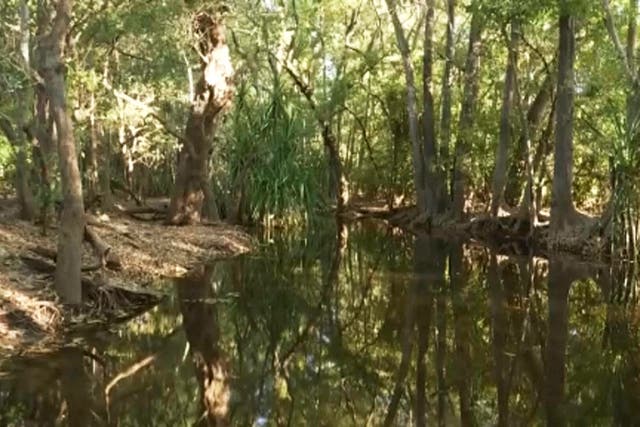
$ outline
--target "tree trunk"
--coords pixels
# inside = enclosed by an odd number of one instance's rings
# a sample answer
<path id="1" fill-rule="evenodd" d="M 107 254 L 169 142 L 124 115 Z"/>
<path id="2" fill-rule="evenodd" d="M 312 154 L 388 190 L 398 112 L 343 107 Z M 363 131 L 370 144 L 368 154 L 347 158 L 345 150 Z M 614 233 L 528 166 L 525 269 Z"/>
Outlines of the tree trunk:
<path id="1" fill-rule="evenodd" d="M 429 219 L 433 218 L 436 214 L 440 212 L 440 200 L 442 195 L 443 185 L 439 172 L 435 130 L 435 113 L 433 96 L 431 91 L 431 87 L 433 62 L 433 34 L 435 7 L 434 0 L 426 0 L 426 15 L 424 31 L 423 76 L 423 151 L 425 170 L 425 190 L 427 203 L 426 212 Z"/>
<path id="2" fill-rule="evenodd" d="M 113 133 L 110 131 L 105 132 L 104 128 L 99 124 L 97 128 L 98 138 L 102 140 L 98 146 L 99 148 L 98 155 L 100 159 L 101 166 L 98 171 L 99 187 L 101 195 L 101 205 L 104 210 L 110 210 L 113 206 L 113 193 L 111 187 L 111 151 L 112 137 Z"/>
<path id="3" fill-rule="evenodd" d="M 492 187 L 492 195 L 490 212 L 492 216 L 496 216 L 500 206 L 504 198 L 504 190 L 506 182 L 509 151 L 509 147 L 511 140 L 511 133 L 510 122 L 513 105 L 514 87 L 514 80 L 517 63 L 517 53 L 520 35 L 520 30 L 518 21 L 514 18 L 511 22 L 511 31 L 508 49 L 508 57 L 504 85 L 500 120 L 499 139 L 496 155 L 495 166 Z"/>
<path id="4" fill-rule="evenodd" d="M 78 305 L 81 301 L 81 259 L 84 228 L 84 211 L 81 180 L 76 153 L 72 122 L 66 106 L 63 55 L 65 41 L 69 28 L 73 0 L 59 0 L 56 6 L 56 12 L 51 31 L 43 41 L 43 75 L 45 87 L 58 137 L 58 150 L 64 206 L 62 212 L 58 243 L 58 256 L 56 264 L 55 283 L 56 289 L 64 302 Z"/>
<path id="5" fill-rule="evenodd" d="M 327 122 L 321 123 L 322 129 L 322 137 L 328 159 L 329 169 L 329 193 L 330 199 L 335 201 L 336 205 L 336 210 L 338 213 L 343 211 L 345 206 L 348 201 L 348 196 L 346 192 L 346 183 L 344 179 L 342 164 L 339 154 L 338 140 L 332 130 L 331 125 Z"/>
<path id="6" fill-rule="evenodd" d="M 510 177 L 512 181 L 511 186 L 522 193 L 519 205 L 519 218 L 529 220 L 529 233 L 532 233 L 537 219 L 538 206 L 534 194 L 534 173 L 536 165 L 532 145 L 535 133 L 542 120 L 544 111 L 547 105 L 552 100 L 554 77 L 551 73 L 547 75 L 528 111 L 525 113 L 519 75 L 516 70 L 514 74 L 514 84 L 516 104 L 520 120 L 521 132 L 518 148 L 518 157 L 524 160 L 525 181 L 523 193 L 519 171 L 523 168 L 516 161 L 510 170 L 515 171 Z"/>
<path id="7" fill-rule="evenodd" d="M 573 169 L 573 112 L 574 82 L 573 73 L 575 54 L 575 46 L 574 23 L 573 18 L 567 10 L 568 6 L 564 5 L 559 21 L 559 57 L 557 91 L 556 126 L 556 134 L 554 152 L 554 169 L 552 189 L 551 218 L 551 230 L 555 233 L 563 231 L 567 226 L 571 225 L 576 212 L 573 204 L 572 195 Z"/>
<path id="8" fill-rule="evenodd" d="M 176 177 L 167 219 L 170 224 L 183 224 L 198 223 L 201 219 L 206 191 L 205 187 L 209 185 L 209 159 L 212 148 L 212 141 L 224 111 L 230 104 L 233 93 L 233 69 L 225 34 L 225 27 L 221 16 L 215 16 L 206 12 L 201 12 L 195 17 L 194 32 L 200 36 L 198 45 L 202 63 L 202 75 L 195 89 L 195 98 L 193 99 L 180 152 Z"/>
<path id="9" fill-rule="evenodd" d="M 451 77 L 453 65 L 454 49 L 454 43 L 453 36 L 455 25 L 455 0 L 447 0 L 447 14 L 448 18 L 446 34 L 445 57 L 445 63 L 442 82 L 441 105 L 440 142 L 440 156 L 442 167 L 442 198 L 441 203 L 446 203 L 448 200 L 447 177 L 450 170 L 450 155 L 451 133 L 452 109 L 452 98 Z"/>
<path id="10" fill-rule="evenodd" d="M 524 191 L 528 191 L 526 188 L 527 183 L 523 178 L 523 174 L 526 180 L 527 147 L 527 140 L 523 126 L 517 145 L 516 152 L 514 156 L 514 160 L 510 166 L 505 191 L 505 195 L 506 203 L 513 206 L 517 204 L 523 191 L 523 181 L 524 183 Z M 555 79 L 555 74 L 549 73 L 545 77 L 533 101 L 526 112 L 526 121 L 522 122 L 522 118 L 520 117 L 521 124 L 525 123 L 530 133 L 530 142 L 532 142 L 537 138 L 535 136 L 546 114 L 544 114 L 553 98 Z M 518 112 L 519 115 L 524 112 L 519 111 L 524 107 L 524 94 L 521 93 L 516 96 Z M 517 90 L 522 88 L 517 81 Z M 516 80 L 519 79 L 516 72 Z"/>
<path id="11" fill-rule="evenodd" d="M 466 199 L 469 164 L 468 154 L 471 143 L 479 85 L 480 52 L 482 44 L 482 18 L 479 12 L 475 11 L 472 16 L 464 75 L 464 83 L 463 96 L 460 113 L 454 163 L 452 205 L 452 212 L 456 220 L 461 220 L 464 215 L 464 207 Z"/>
<path id="12" fill-rule="evenodd" d="M 95 94 L 92 92 L 90 96 L 90 115 L 89 119 L 90 133 L 89 143 L 87 149 L 87 169 L 88 199 L 93 200 L 99 193 L 98 160 L 99 147 L 100 143 L 98 133 L 96 119 L 96 107 Z"/>
<path id="13" fill-rule="evenodd" d="M 19 217 L 25 220 L 29 220 L 33 219 L 35 211 L 33 196 L 30 188 L 28 179 L 27 162 L 25 150 L 25 138 L 20 133 L 15 131 L 13 125 L 6 119 L 0 117 L 0 129 L 7 139 L 14 147 L 16 158 L 16 175 L 15 186 L 18 203 L 20 208 Z"/>
<path id="14" fill-rule="evenodd" d="M 411 61 L 409 47 L 404 31 L 397 15 L 395 0 L 386 0 L 387 5 L 392 21 L 399 51 L 402 57 L 404 72 L 406 81 L 407 97 L 406 101 L 409 126 L 409 135 L 412 146 L 413 176 L 418 210 L 421 215 L 426 213 L 428 201 L 425 185 L 426 181 L 425 176 L 425 164 L 423 150 L 420 143 L 418 125 L 416 90 L 413 67 Z"/>
<path id="15" fill-rule="evenodd" d="M 43 235 L 47 231 L 49 219 L 53 205 L 53 196 L 51 186 L 51 171 L 55 169 L 56 159 L 56 146 L 53 136 L 53 118 L 50 112 L 50 106 L 44 82 L 39 82 L 36 86 L 35 107 L 35 116 L 33 121 L 25 130 L 29 139 L 34 141 L 32 152 L 39 171 L 39 196 L 40 220 L 42 224 Z M 47 30 L 52 19 L 45 0 L 38 0 L 36 39 L 39 40 L 34 51 L 35 65 L 39 74 L 45 76 L 47 67 L 46 60 L 49 47 L 43 42 L 47 37 Z"/>
<path id="16" fill-rule="evenodd" d="M 346 186 L 346 181 L 344 177 L 342 163 L 339 153 L 338 141 L 332 129 L 331 122 L 325 118 L 319 110 L 313 95 L 313 89 L 289 64 L 285 64 L 285 69 L 307 101 L 316 118 L 321 129 L 321 135 L 328 161 L 329 173 L 329 196 L 336 204 L 336 212 L 339 213 L 343 211 L 345 206 L 348 202 L 348 194 Z"/>
<path id="17" fill-rule="evenodd" d="M 29 177 L 27 157 L 27 142 L 25 133 L 21 130 L 26 126 L 30 112 L 30 102 L 32 99 L 32 90 L 27 82 L 17 99 L 18 109 L 18 131 L 14 133 L 16 138 L 13 142 L 16 146 L 16 192 L 20 208 L 20 217 L 25 220 L 32 220 L 35 215 L 35 206 L 32 191 L 29 182 Z M 20 35 L 19 54 L 20 62 L 24 70 L 28 70 L 30 66 L 30 60 L 29 53 L 30 49 L 29 14 L 29 8 L 26 0 L 22 0 L 19 7 L 20 23 Z"/>

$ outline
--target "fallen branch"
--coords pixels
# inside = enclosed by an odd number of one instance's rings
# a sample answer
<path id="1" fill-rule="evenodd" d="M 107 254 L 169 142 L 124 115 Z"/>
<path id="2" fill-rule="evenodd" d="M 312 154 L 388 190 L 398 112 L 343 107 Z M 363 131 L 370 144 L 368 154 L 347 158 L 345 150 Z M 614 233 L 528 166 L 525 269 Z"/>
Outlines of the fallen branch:
<path id="1" fill-rule="evenodd" d="M 27 255 L 20 255 L 21 261 L 28 267 L 33 270 L 37 272 L 51 274 L 55 273 L 55 265 L 47 261 L 43 260 L 39 258 L 35 258 Z"/>
<path id="2" fill-rule="evenodd" d="M 168 211 L 167 207 L 158 208 L 149 206 L 143 206 L 131 208 L 124 208 L 118 205 L 115 205 L 116 210 L 120 213 L 124 214 L 136 220 L 141 221 L 155 221 L 159 219 L 164 219 L 167 215 Z M 146 217 L 141 215 L 148 215 L 151 214 L 151 217 Z"/>
<path id="3" fill-rule="evenodd" d="M 126 208 L 118 207 L 118 211 L 125 214 L 160 214 L 165 215 L 167 211 L 166 209 L 157 208 L 149 206 L 139 206 L 141 207 Z"/>
<path id="4" fill-rule="evenodd" d="M 53 274 L 56 268 L 55 264 L 57 256 L 57 252 L 54 250 L 39 246 L 28 248 L 32 252 L 42 257 L 53 261 L 53 263 L 26 255 L 21 255 L 20 258 L 27 266 L 34 270 L 42 273 Z M 81 269 L 82 272 L 89 272 L 98 270 L 102 268 L 102 263 L 90 266 L 83 266 Z"/>
<path id="5" fill-rule="evenodd" d="M 94 230 L 87 226 L 85 229 L 84 239 L 90 244 L 99 260 L 99 264 L 95 266 L 83 267 L 83 271 L 93 271 L 104 267 L 118 271 L 123 269 L 122 263 L 118 255 L 110 249 L 112 247 L 102 240 Z M 50 259 L 56 263 L 57 258 L 57 251 L 55 250 L 40 246 L 34 246 L 29 248 L 30 251 L 44 258 Z"/>
<path id="6" fill-rule="evenodd" d="M 122 270 L 122 264 L 120 259 L 116 253 L 111 250 L 111 246 L 102 240 L 95 231 L 88 227 L 85 227 L 85 232 L 84 237 L 87 242 L 90 243 L 94 250 L 94 252 L 100 261 L 102 266 L 115 270 Z"/>
<path id="7" fill-rule="evenodd" d="M 117 180 L 113 179 L 111 179 L 110 183 L 113 190 L 119 190 L 124 192 L 133 198 L 133 199 L 138 206 L 144 205 L 143 204 L 143 203 L 137 195 L 132 190 L 122 183 Z"/>

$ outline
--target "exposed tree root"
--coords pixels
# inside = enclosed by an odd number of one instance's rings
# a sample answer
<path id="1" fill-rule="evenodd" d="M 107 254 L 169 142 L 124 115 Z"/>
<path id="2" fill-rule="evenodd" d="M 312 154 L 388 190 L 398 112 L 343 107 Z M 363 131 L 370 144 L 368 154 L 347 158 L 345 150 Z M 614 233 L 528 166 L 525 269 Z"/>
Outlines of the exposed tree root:
<path id="1" fill-rule="evenodd" d="M 577 211 L 568 221 L 567 226 L 557 235 L 552 237 L 548 215 L 538 212 L 535 216 L 534 225 L 522 210 L 501 210 L 501 215 L 494 217 L 484 214 L 472 216 L 470 220 L 462 222 L 455 222 L 452 217 L 445 215 L 429 220 L 419 215 L 416 206 L 410 206 L 382 212 L 369 213 L 365 210 L 359 209 L 356 219 L 375 218 L 382 218 L 392 225 L 418 234 L 427 232 L 436 235 L 450 235 L 451 233 L 475 240 L 502 253 L 515 255 L 534 254 L 548 258 L 551 254 L 559 252 L 572 254 L 584 259 L 596 261 L 608 259 L 610 255 L 608 250 L 610 222 L 604 214 L 602 218 L 589 216 Z"/>
<path id="2" fill-rule="evenodd" d="M 137 313 L 141 310 L 146 309 L 158 303 L 161 297 L 158 293 L 148 290 L 116 283 L 104 276 L 98 274 L 93 277 L 82 276 L 82 290 L 85 307 L 90 307 L 92 311 L 100 313 L 104 317 L 114 320 L 116 313 Z M 36 272 L 50 275 L 54 274 L 56 267 L 52 262 L 22 254 L 20 258 L 24 265 Z"/>

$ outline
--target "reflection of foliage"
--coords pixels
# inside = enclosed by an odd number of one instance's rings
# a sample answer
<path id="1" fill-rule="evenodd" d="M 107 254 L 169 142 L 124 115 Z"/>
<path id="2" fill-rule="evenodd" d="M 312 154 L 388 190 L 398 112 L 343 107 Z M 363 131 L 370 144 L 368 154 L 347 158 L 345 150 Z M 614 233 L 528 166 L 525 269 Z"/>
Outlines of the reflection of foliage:
<path id="1" fill-rule="evenodd" d="M 548 323 L 549 298 L 546 262 L 499 258 L 495 283 L 488 283 L 489 258 L 484 250 L 465 248 L 462 267 L 453 263 L 441 278 L 430 269 L 435 257 L 446 261 L 457 249 L 455 242 L 443 247 L 415 272 L 412 238 L 366 222 L 350 226 L 345 249 L 336 246 L 336 227 L 324 221 L 306 232 L 268 236 L 256 254 L 218 264 L 214 281 L 217 305 L 222 347 L 232 374 L 230 412 L 234 425 L 252 425 L 264 417 L 269 425 L 304 425 L 307 420 L 330 420 L 330 425 L 378 425 L 384 420 L 400 363 L 406 311 L 415 295 L 416 284 L 424 284 L 436 301 L 444 301 L 445 309 L 433 315 L 428 334 L 425 373 L 427 420 L 430 425 L 437 417 L 438 369 L 444 369 L 445 417 L 458 418 L 461 387 L 466 387 L 474 420 L 479 426 L 497 423 L 496 369 L 506 380 L 510 423 L 518 425 L 540 424 L 545 416 L 545 351 L 551 332 Z M 104 366 L 85 356 L 83 367 L 90 380 L 86 396 L 97 415 L 107 417 L 102 394 L 106 383 L 119 372 L 150 355 L 156 356 L 152 364 L 117 384 L 110 395 L 110 417 L 127 425 L 179 425 L 193 421 L 198 413 L 197 385 L 181 327 L 178 301 L 170 299 L 114 336 L 88 340 L 99 360 L 107 362 Z M 573 283 L 569 298 L 564 405 L 568 423 L 588 421 L 590 425 L 610 425 L 612 420 L 634 419 L 637 403 L 640 360 L 634 352 L 639 343 L 636 306 L 603 303 L 609 284 L 587 280 Z M 46 414 L 60 411 L 65 390 L 41 387 L 55 373 L 56 355 L 28 362 L 22 377 L 0 380 L 4 425 L 28 416 L 37 407 Z M 402 385 L 396 424 L 414 419 L 417 375 L 417 347 L 414 342 L 409 371 Z M 437 316 L 445 315 L 446 335 L 443 367 L 436 364 Z M 341 262 L 336 282 L 331 280 L 331 267 L 337 251 L 341 251 Z M 469 381 L 459 382 L 458 371 L 466 359 Z M 492 317 L 494 303 L 504 308 L 504 317 Z M 504 338 L 496 349 L 494 329 L 500 327 Z M 502 365 L 496 365 L 495 350 L 502 352 Z M 453 287 L 449 281 L 452 276 L 462 280 Z"/>

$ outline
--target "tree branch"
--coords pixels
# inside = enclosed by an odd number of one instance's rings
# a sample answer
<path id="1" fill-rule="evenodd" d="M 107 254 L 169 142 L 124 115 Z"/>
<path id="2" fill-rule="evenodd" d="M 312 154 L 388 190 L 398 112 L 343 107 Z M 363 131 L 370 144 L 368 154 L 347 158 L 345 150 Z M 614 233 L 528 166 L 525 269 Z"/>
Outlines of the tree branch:
<path id="1" fill-rule="evenodd" d="M 637 81 L 637 75 L 634 69 L 632 68 L 624 48 L 621 42 L 618 34 L 616 30 L 612 14 L 610 8 L 610 0 L 602 0 L 604 15 L 605 25 L 614 45 L 618 55 L 622 61 L 628 78 L 634 83 Z"/>

